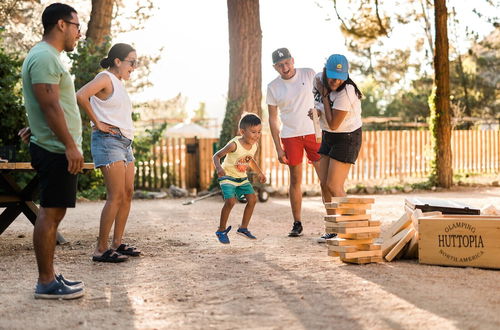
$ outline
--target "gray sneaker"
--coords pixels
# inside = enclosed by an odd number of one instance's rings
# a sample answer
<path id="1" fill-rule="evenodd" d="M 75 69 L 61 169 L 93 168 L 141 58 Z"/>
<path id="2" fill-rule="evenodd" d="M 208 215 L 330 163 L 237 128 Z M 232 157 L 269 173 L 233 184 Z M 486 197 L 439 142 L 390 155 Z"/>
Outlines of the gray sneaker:
<path id="1" fill-rule="evenodd" d="M 50 283 L 45 285 L 38 283 L 36 287 L 34 295 L 35 299 L 60 299 L 64 300 L 80 298 L 84 295 L 84 289 L 82 288 L 71 287 L 57 280 L 55 280 Z"/>

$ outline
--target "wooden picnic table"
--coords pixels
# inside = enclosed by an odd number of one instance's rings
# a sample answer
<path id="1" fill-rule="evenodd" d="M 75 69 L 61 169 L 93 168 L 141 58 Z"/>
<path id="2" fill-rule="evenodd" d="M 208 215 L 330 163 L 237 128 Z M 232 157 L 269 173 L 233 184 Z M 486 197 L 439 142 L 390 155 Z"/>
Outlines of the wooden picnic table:
<path id="1" fill-rule="evenodd" d="M 33 201 L 38 191 L 39 177 L 29 162 L 12 162 L 10 163 L 0 163 L 0 208 L 6 208 L 0 215 L 0 233 L 1 235 L 22 212 L 34 226 L 37 217 L 39 208 Z M 15 171 L 35 172 L 35 174 L 25 187 L 22 188 L 17 184 L 12 175 Z M 68 243 L 61 234 L 57 232 L 57 242 L 60 244 Z M 92 163 L 84 163 L 83 170 L 94 170 L 94 164 Z"/>

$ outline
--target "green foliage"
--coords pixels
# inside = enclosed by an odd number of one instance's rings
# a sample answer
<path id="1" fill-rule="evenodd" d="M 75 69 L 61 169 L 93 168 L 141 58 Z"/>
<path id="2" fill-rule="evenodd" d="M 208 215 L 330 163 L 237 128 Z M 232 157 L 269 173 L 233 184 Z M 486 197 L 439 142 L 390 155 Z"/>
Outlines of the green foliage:
<path id="1" fill-rule="evenodd" d="M 146 135 L 137 137 L 134 140 L 134 156 L 137 162 L 150 161 L 152 153 L 151 148 L 154 145 L 159 141 L 164 134 L 164 132 L 167 126 L 167 123 L 162 123 L 159 128 L 145 129 Z"/>
<path id="2" fill-rule="evenodd" d="M 12 146 L 16 151 L 18 155 L 17 160 L 26 160 L 26 146 L 20 152 L 21 142 L 17 134 L 20 129 L 27 126 L 27 117 L 24 109 L 22 92 L 21 87 L 21 71 L 22 61 L 15 55 L 7 54 L 4 49 L 0 47 L 0 137 L 0 146 Z"/>
<path id="3" fill-rule="evenodd" d="M 429 106 L 429 96 L 432 90 L 432 79 L 427 77 L 422 77 L 412 81 L 410 88 L 400 90 L 392 101 L 387 105 L 385 113 L 386 116 L 400 116 L 404 122 L 424 122 L 430 113 Z"/>
<path id="4" fill-rule="evenodd" d="M 498 76 L 498 68 L 500 65 L 500 59 L 498 56 L 498 50 L 500 47 L 500 27 L 497 27 L 494 31 L 483 40 L 474 44 L 468 52 L 464 54 L 459 54 L 454 60 L 450 62 L 450 81 L 451 103 L 455 118 L 472 117 L 486 119 L 500 119 L 500 103 L 496 101 L 499 99 Z M 461 128 L 468 128 L 471 123 L 466 122 L 459 126 Z"/>
<path id="5" fill-rule="evenodd" d="M 235 133 L 238 129 L 239 119 L 242 111 L 241 108 L 245 97 L 241 97 L 235 100 L 227 100 L 225 116 L 223 122 L 221 131 L 219 139 L 217 146 L 217 150 L 222 149 L 235 135 Z M 212 189 L 217 186 L 217 175 L 215 171 L 209 188 Z"/>
<path id="6" fill-rule="evenodd" d="M 106 199 L 106 188 L 103 183 L 103 176 L 101 171 L 95 170 L 95 176 L 99 179 L 89 180 L 86 190 L 80 188 L 77 194 L 77 197 L 80 198 L 80 197 L 92 200 L 101 200 Z M 82 175 L 78 176 L 81 177 Z"/>
<path id="7" fill-rule="evenodd" d="M 218 151 L 225 146 L 235 135 L 238 129 L 238 121 L 241 114 L 241 107 L 245 98 L 241 97 L 239 99 L 233 100 L 228 100 L 227 102 L 225 116 L 223 122 L 219 140 L 217 147 Z"/>
<path id="8" fill-rule="evenodd" d="M 437 161 L 436 159 L 438 151 L 438 144 L 437 146 L 438 139 L 437 135 L 438 133 L 437 124 L 439 117 L 439 113 L 437 110 L 436 101 L 436 86 L 433 86 L 431 94 L 430 94 L 428 103 L 429 103 L 430 114 L 429 119 L 429 129 L 431 134 L 431 138 L 432 158 L 430 162 L 430 168 L 429 181 L 433 186 L 437 186 Z"/>

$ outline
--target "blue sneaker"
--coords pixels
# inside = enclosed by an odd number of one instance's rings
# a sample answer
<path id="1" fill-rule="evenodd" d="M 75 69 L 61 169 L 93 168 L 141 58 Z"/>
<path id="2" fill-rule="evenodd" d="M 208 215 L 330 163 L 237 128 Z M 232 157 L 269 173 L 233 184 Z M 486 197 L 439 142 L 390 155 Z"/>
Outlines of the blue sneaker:
<path id="1" fill-rule="evenodd" d="M 82 288 L 84 287 L 84 283 L 81 281 L 71 281 L 64 278 L 62 274 L 58 274 L 57 276 L 56 274 L 56 280 L 63 283 L 68 286 L 70 287 L 77 288 Z"/>
<path id="2" fill-rule="evenodd" d="M 230 231 L 232 227 L 230 226 L 223 231 L 216 231 L 215 233 L 220 243 L 224 244 L 228 244 L 230 243 L 229 239 L 227 235 L 229 231 Z"/>
<path id="3" fill-rule="evenodd" d="M 238 234 L 247 238 L 251 239 L 255 239 L 257 238 L 253 235 L 251 233 L 247 228 L 241 228 L 241 227 L 237 230 L 237 234 Z"/>
<path id="4" fill-rule="evenodd" d="M 35 299 L 62 299 L 64 300 L 80 298 L 84 295 L 84 289 L 82 288 L 70 287 L 63 283 L 57 280 L 55 280 L 50 283 L 45 285 L 38 283 L 36 287 L 34 295 Z"/>

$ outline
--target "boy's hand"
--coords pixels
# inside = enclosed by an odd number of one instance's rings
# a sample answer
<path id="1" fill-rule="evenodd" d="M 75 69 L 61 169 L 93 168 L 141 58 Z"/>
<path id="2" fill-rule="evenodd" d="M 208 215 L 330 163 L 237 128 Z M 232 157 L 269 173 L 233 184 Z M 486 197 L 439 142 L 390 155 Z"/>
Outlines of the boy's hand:
<path id="1" fill-rule="evenodd" d="M 218 177 L 222 177 L 227 175 L 226 174 L 224 170 L 225 169 L 219 168 L 221 169 L 217 169 L 217 173 Z"/>
<path id="2" fill-rule="evenodd" d="M 258 176 L 259 182 L 263 184 L 263 182 L 264 184 L 267 180 L 264 174 L 263 173 L 259 173 Z"/>

